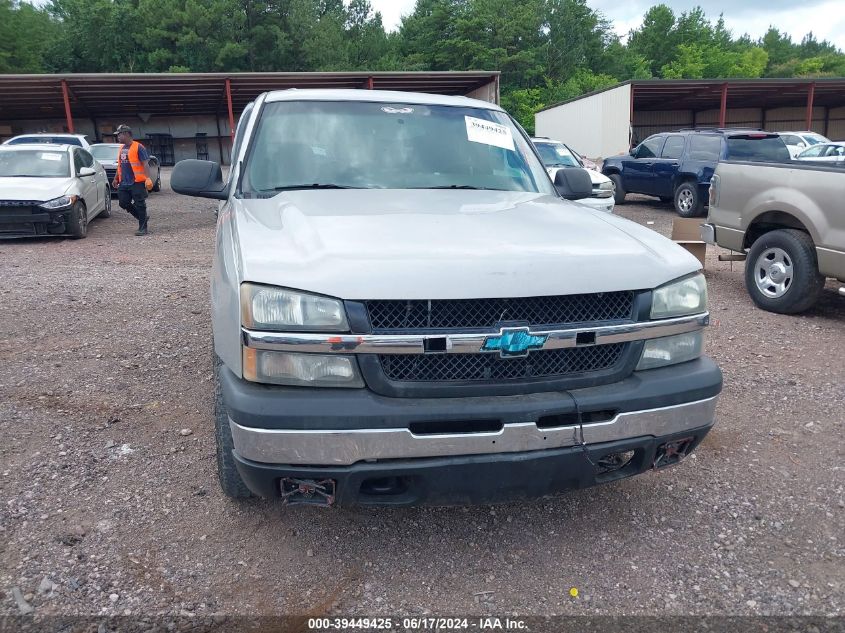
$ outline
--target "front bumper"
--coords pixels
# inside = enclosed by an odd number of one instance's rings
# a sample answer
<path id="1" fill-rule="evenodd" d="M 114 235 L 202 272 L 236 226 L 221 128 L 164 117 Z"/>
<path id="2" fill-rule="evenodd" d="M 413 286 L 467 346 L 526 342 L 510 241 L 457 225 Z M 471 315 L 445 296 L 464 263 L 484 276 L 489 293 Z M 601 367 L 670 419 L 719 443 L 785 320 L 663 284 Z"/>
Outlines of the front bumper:
<path id="1" fill-rule="evenodd" d="M 250 490 L 262 496 L 280 496 L 284 479 L 333 480 L 339 503 L 384 503 L 461 502 L 543 495 L 635 474 L 652 466 L 659 447 L 674 438 L 690 438 L 689 450 L 699 443 L 714 422 L 716 401 L 722 385 L 721 372 L 709 358 L 702 358 L 675 366 L 638 372 L 617 383 L 581 389 L 510 396 L 450 398 L 387 398 L 365 389 L 342 390 L 278 387 L 255 384 L 239 379 L 227 370 L 220 371 L 223 400 L 228 411 L 238 469 Z M 584 459 L 584 448 L 597 459 L 615 450 L 633 450 L 637 456 L 627 467 L 605 474 Z M 372 481 L 386 478 L 401 483 L 373 488 Z"/>
<path id="2" fill-rule="evenodd" d="M 62 235 L 66 233 L 72 208 L 70 207 L 54 210 L 48 210 L 33 206 L 32 210 L 16 210 L 0 212 L 0 238 L 28 237 L 37 236 Z"/>
<path id="3" fill-rule="evenodd" d="M 660 468 L 674 464 L 687 455 L 703 440 L 710 428 L 706 426 L 656 438 L 648 436 L 584 446 L 514 453 L 502 453 L 365 463 L 342 467 L 326 467 L 274 465 L 250 461 L 234 454 L 238 470 L 248 488 L 254 493 L 267 498 L 283 497 L 286 501 L 343 507 L 357 505 L 403 506 L 408 505 L 459 505 L 514 501 L 552 496 L 568 490 L 578 489 L 629 477 L 653 468 Z M 615 469 L 603 468 L 608 455 L 631 455 L 625 466 Z M 315 493 L 299 494 L 297 487 L 308 490 L 320 490 Z"/>

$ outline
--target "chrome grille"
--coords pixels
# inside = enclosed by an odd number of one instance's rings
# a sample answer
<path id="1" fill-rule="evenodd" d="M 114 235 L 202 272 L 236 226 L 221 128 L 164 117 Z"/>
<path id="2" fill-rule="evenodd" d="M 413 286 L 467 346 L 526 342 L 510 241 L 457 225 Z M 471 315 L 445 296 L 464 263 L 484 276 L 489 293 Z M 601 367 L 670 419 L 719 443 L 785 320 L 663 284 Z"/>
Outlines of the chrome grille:
<path id="1" fill-rule="evenodd" d="M 611 369 L 623 361 L 628 343 L 613 344 L 531 352 L 528 356 L 516 358 L 502 358 L 494 353 L 474 354 L 379 355 L 379 360 L 386 377 L 392 381 L 417 382 L 481 381 L 496 382 L 537 378 L 553 378 Z"/>
<path id="2" fill-rule="evenodd" d="M 375 333 L 421 330 L 492 328 L 504 322 L 515 322 L 528 323 L 531 327 L 632 319 L 634 291 L 615 292 L 538 297 L 454 300 L 382 300 L 365 302 L 372 328 Z"/>

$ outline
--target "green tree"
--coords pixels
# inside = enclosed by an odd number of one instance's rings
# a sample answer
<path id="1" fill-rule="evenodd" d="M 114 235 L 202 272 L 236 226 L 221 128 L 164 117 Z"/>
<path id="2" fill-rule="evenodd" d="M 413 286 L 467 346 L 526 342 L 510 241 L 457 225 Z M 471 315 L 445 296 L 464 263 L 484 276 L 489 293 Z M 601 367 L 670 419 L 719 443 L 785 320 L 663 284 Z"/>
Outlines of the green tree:
<path id="1" fill-rule="evenodd" d="M 37 73 L 45 71 L 45 50 L 55 36 L 56 26 L 48 12 L 28 3 L 15 0 L 0 0 L 0 73 Z"/>
<path id="2" fill-rule="evenodd" d="M 645 15 L 642 26 L 629 34 L 628 43 L 628 49 L 648 61 L 652 75 L 658 75 L 663 67 L 671 63 L 676 56 L 676 46 L 674 32 L 676 21 L 675 15 L 671 8 L 664 4 L 659 4 L 650 8 Z"/>

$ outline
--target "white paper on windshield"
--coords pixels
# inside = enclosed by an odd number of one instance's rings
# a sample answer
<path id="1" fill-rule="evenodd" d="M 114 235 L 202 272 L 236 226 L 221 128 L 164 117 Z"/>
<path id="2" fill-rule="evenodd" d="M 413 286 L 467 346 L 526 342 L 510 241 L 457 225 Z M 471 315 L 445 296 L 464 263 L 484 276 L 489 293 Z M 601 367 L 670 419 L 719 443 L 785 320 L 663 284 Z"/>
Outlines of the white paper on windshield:
<path id="1" fill-rule="evenodd" d="M 562 156 L 567 156 L 569 153 L 565 148 L 561 147 L 557 147 L 556 150 L 557 155 Z"/>
<path id="2" fill-rule="evenodd" d="M 490 121 L 469 116 L 465 116 L 467 132 L 467 137 L 469 141 L 498 147 L 512 151 L 515 151 L 513 137 L 510 128 Z"/>
<path id="3" fill-rule="evenodd" d="M 39 158 L 43 160 L 56 161 L 61 161 L 63 155 L 59 153 L 40 153 Z"/>

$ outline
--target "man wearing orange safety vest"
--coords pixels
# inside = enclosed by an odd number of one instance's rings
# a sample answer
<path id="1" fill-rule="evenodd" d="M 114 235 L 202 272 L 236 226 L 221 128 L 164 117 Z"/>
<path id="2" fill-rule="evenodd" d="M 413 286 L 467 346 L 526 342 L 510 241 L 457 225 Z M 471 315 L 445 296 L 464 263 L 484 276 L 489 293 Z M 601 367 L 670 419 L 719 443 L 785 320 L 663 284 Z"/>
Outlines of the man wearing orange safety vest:
<path id="1" fill-rule="evenodd" d="M 118 169 L 111 186 L 117 189 L 119 206 L 127 211 L 138 220 L 139 227 L 134 235 L 141 236 L 148 234 L 148 216 L 146 206 L 147 191 L 153 187 L 148 168 L 149 154 L 144 146 L 132 138 L 132 129 L 123 123 L 116 130 L 117 139 L 121 146 L 118 156 Z"/>

